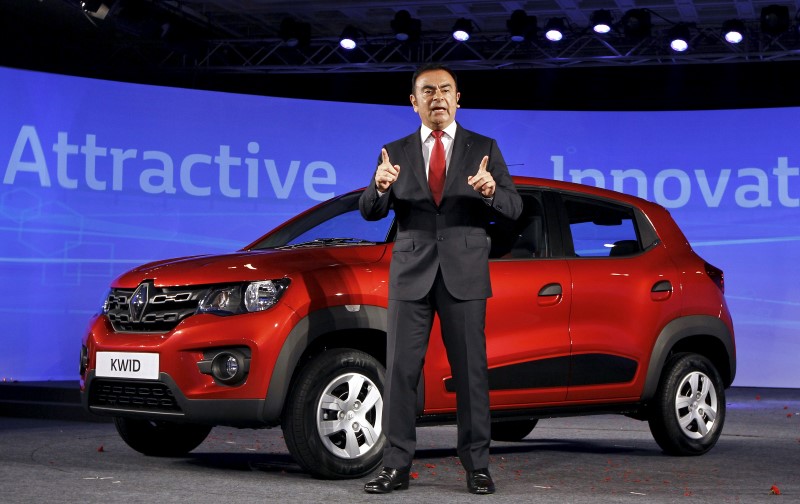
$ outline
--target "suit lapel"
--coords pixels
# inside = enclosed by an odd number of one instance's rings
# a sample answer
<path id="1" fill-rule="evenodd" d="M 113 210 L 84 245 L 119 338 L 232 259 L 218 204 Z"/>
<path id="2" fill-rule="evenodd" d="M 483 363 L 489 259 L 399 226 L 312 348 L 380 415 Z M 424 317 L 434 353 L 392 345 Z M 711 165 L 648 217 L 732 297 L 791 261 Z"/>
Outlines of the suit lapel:
<path id="1" fill-rule="evenodd" d="M 433 197 L 428 184 L 425 168 L 425 162 L 422 153 L 422 144 L 419 129 L 414 134 L 407 136 L 404 147 L 404 151 L 408 159 L 411 166 L 411 170 L 421 189 L 429 198 L 432 203 L 434 202 Z M 401 170 L 404 168 L 401 165 Z"/>
<path id="2" fill-rule="evenodd" d="M 449 191 L 455 183 L 456 179 L 460 180 L 466 184 L 466 177 L 475 173 L 468 173 L 470 168 L 467 164 L 467 160 L 470 156 L 470 149 L 472 145 L 471 132 L 459 126 L 456 131 L 456 136 L 453 143 L 450 163 L 445 181 L 445 185 L 442 199 L 446 198 Z M 474 170 L 477 172 L 477 165 Z"/>

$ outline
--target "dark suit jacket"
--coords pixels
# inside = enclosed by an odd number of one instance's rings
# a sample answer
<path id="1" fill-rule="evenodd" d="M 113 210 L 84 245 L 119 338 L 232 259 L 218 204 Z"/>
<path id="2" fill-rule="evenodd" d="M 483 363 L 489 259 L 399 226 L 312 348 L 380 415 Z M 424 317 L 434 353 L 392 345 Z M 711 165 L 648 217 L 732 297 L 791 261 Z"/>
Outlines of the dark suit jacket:
<path id="1" fill-rule="evenodd" d="M 391 163 L 400 166 L 398 178 L 385 194 L 380 198 L 373 178 L 360 198 L 359 207 L 365 219 L 376 220 L 386 216 L 391 206 L 395 211 L 398 227 L 390 269 L 389 298 L 401 300 L 417 300 L 427 295 L 440 267 L 447 290 L 455 297 L 462 300 L 483 299 L 491 296 L 488 260 L 490 245 L 486 227 L 494 211 L 512 219 L 518 218 L 522 210 L 521 198 L 515 189 L 504 160 L 495 140 L 464 129 L 459 125 L 455 137 L 441 202 L 436 206 L 427 182 L 419 130 L 408 136 L 386 145 Z M 489 155 L 488 169 L 498 185 L 490 206 L 467 182 L 467 178 L 476 174 L 484 155 Z"/>

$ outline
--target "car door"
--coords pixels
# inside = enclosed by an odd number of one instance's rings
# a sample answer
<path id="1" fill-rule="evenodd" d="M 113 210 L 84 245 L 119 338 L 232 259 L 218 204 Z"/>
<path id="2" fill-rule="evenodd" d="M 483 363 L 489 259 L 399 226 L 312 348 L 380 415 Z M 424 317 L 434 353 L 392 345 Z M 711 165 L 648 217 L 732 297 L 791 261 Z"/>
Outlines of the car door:
<path id="1" fill-rule="evenodd" d="M 654 341 L 663 326 L 680 312 L 678 273 L 646 217 L 637 208 L 601 198 L 563 194 L 560 198 L 567 259 L 572 281 L 572 310 L 570 321 L 572 352 L 568 401 L 605 400 L 611 399 L 634 400 L 640 397 Z"/>
<path id="2" fill-rule="evenodd" d="M 563 401 L 566 395 L 570 353 L 568 326 L 570 307 L 570 277 L 566 259 L 553 256 L 548 229 L 552 226 L 545 211 L 546 204 L 541 191 L 521 191 L 524 207 L 522 216 L 516 221 L 498 220 L 490 225 L 489 234 L 492 240 L 490 267 L 493 296 L 488 300 L 486 330 L 491 404 L 494 409 Z M 437 321 L 434 326 L 425 367 L 426 410 L 448 411 L 455 408 L 455 393 Z"/>

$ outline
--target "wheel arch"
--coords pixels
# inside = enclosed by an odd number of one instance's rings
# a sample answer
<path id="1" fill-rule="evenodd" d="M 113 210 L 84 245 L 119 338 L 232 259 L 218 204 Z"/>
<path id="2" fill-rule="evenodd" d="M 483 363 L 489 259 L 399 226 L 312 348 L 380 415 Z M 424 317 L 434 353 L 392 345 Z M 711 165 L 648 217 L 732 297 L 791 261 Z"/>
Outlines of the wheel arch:
<path id="1" fill-rule="evenodd" d="M 710 360 L 720 373 L 726 388 L 730 386 L 736 375 L 736 362 L 734 338 L 731 331 L 721 319 L 715 317 L 703 315 L 694 315 L 680 318 L 672 321 L 663 328 L 653 347 L 647 373 L 645 385 L 642 396 L 642 401 L 646 402 L 653 398 L 657 390 L 664 366 L 670 355 L 681 352 L 691 352 L 701 354 Z"/>
<path id="2" fill-rule="evenodd" d="M 385 365 L 386 359 L 386 341 L 387 311 L 384 307 L 369 305 L 361 305 L 357 310 L 344 306 L 328 307 L 311 313 L 299 321 L 286 338 L 271 373 L 265 404 L 262 413 L 262 421 L 271 425 L 279 424 L 287 396 L 299 364 L 304 360 L 318 354 L 328 348 L 346 347 L 363 351 L 373 356 Z"/>

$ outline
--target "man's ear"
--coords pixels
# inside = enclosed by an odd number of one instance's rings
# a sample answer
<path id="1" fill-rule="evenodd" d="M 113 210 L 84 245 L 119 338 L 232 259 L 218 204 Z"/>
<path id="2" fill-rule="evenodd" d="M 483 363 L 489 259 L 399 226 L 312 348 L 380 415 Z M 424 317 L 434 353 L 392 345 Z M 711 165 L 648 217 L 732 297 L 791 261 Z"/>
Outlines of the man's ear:
<path id="1" fill-rule="evenodd" d="M 416 99 L 414 95 L 412 95 L 414 94 L 410 95 L 410 101 L 412 105 L 415 112 L 417 112 L 418 111 Z"/>

